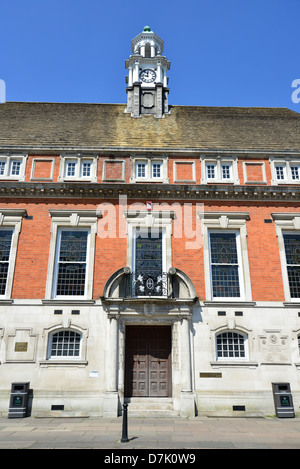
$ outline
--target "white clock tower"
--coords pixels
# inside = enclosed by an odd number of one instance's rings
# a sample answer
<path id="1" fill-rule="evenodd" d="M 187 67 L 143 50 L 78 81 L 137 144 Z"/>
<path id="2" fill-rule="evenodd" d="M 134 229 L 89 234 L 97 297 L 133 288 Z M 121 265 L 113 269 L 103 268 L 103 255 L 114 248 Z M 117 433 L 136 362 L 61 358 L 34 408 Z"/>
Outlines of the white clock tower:
<path id="1" fill-rule="evenodd" d="M 170 62 L 162 55 L 164 46 L 164 41 L 155 34 L 149 26 L 145 26 L 144 30 L 131 41 L 131 50 L 133 54 L 129 58 L 125 63 L 125 65 L 129 72 L 126 78 L 127 84 L 127 105 L 126 112 L 131 113 L 132 117 L 139 117 L 143 115 L 153 115 L 160 118 L 169 112 L 168 99 L 169 90 L 167 72 L 170 68 Z"/>

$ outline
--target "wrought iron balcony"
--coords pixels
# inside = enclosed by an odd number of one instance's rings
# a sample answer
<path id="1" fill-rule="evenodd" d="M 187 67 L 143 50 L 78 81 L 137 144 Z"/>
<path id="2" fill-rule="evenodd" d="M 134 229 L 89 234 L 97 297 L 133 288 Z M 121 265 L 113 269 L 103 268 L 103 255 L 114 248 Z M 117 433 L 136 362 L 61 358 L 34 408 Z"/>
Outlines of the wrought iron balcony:
<path id="1" fill-rule="evenodd" d="M 155 270 L 148 269 L 131 272 L 130 267 L 124 267 L 119 269 L 108 279 L 104 289 L 102 298 L 104 301 L 116 299 L 128 300 L 151 299 L 159 298 L 169 300 L 179 299 L 193 300 L 197 297 L 195 289 L 189 277 L 182 271 L 173 267 L 169 268 L 168 272 L 162 272 Z"/>

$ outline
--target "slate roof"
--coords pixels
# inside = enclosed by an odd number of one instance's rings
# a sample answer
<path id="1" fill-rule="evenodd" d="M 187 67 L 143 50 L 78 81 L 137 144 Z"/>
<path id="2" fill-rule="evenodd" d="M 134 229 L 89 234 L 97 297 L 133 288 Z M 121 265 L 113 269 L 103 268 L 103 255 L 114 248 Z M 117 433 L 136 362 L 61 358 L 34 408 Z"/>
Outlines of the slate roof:
<path id="1" fill-rule="evenodd" d="M 36 102 L 7 102 L 0 105 L 0 148 L 45 148 L 61 150 L 74 148 L 90 150 L 121 149 L 186 150 L 241 150 L 274 152 L 279 151 L 295 152 L 300 151 L 300 114 L 285 108 L 255 108 L 180 106 L 170 106 L 170 114 L 161 119 L 146 115 L 140 118 L 132 118 L 130 114 L 124 113 L 126 104 L 43 103 Z"/>

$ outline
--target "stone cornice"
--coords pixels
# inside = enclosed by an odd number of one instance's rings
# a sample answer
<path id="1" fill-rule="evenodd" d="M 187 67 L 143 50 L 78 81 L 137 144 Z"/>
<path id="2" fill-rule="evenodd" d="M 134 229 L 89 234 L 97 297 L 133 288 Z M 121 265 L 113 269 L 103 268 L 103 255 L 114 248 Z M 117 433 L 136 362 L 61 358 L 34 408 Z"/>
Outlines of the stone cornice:
<path id="1" fill-rule="evenodd" d="M 117 183 L 110 184 L 106 183 L 49 183 L 13 182 L 3 181 L 0 187 L 0 198 L 41 198 L 96 199 L 100 200 L 117 199 L 122 195 L 126 195 L 130 199 L 141 199 L 167 201 L 191 200 L 198 201 L 212 200 L 267 201 L 285 201 L 298 202 L 300 197 L 300 186 L 292 186 L 226 185 L 217 184 L 209 185 L 187 184 L 139 184 Z"/>

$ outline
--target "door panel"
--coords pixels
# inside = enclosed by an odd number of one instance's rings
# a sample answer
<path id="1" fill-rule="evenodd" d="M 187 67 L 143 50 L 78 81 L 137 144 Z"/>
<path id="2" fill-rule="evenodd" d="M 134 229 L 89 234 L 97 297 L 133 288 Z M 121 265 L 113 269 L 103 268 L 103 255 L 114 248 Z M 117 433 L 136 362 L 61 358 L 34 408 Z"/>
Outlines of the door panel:
<path id="1" fill-rule="evenodd" d="M 169 397 L 171 388 L 171 368 L 170 364 L 171 348 L 171 328 L 168 326 L 128 326 L 126 329 L 126 347 L 125 370 L 125 395 L 128 397 Z"/>

